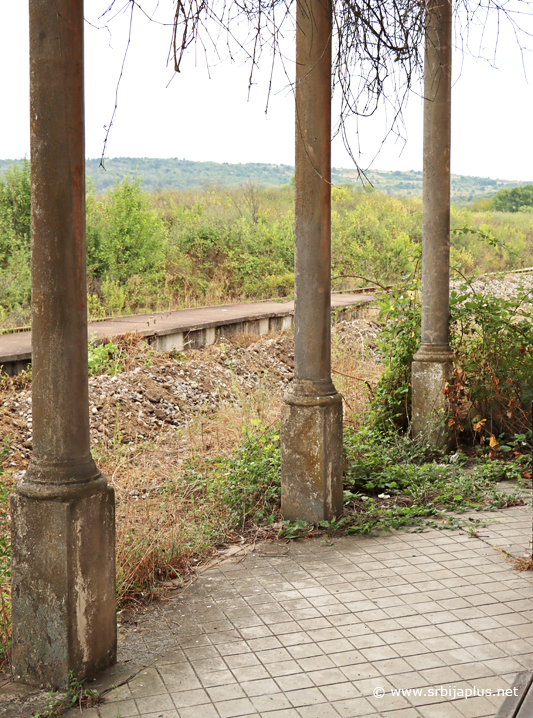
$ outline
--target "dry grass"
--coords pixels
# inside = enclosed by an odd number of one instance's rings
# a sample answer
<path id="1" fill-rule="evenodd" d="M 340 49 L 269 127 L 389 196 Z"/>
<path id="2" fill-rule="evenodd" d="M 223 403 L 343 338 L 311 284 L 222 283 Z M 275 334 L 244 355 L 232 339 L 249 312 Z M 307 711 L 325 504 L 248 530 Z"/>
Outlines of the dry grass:
<path id="1" fill-rule="evenodd" d="M 372 338 L 364 335 L 355 347 L 353 337 L 347 337 L 334 329 L 332 335 L 332 373 L 335 386 L 343 398 L 345 424 L 357 426 L 371 403 L 375 389 L 383 370 L 382 366 L 377 359 L 377 352 L 375 343 Z"/>
<path id="2" fill-rule="evenodd" d="M 235 380 L 233 394 L 213 411 L 199 411 L 185 428 L 165 427 L 165 431 L 152 433 L 150 439 L 127 445 L 109 437 L 92 446 L 95 460 L 115 490 L 116 506 L 117 595 L 121 605 L 135 606 L 181 584 L 197 568 L 208 561 L 217 551 L 231 543 L 240 543 L 247 538 L 267 538 L 276 534 L 268 525 L 255 525 L 243 515 L 242 520 L 236 518 L 235 511 L 223 498 L 215 481 L 208 480 L 213 460 L 232 456 L 243 441 L 243 426 L 258 437 L 279 422 L 283 387 L 271 375 L 263 374 L 253 390 L 245 389 Z M 344 324 L 333 332 L 332 357 L 335 384 L 344 398 L 346 423 L 357 424 L 365 410 L 380 374 L 380 366 L 376 362 L 372 339 L 357 341 Z M 128 372 L 144 361 L 147 347 L 134 336 L 119 341 L 121 363 Z M 1 641 L 6 644 L 9 637 L 9 586 L 2 587 L 3 600 L 0 606 Z M 28 388 L 29 375 L 1 382 L 0 393 L 5 396 Z M 237 347 L 247 351 L 260 338 L 250 335 L 235 335 L 225 342 L 227 352 Z M 209 372 L 209 351 L 221 353 L 220 346 L 188 353 L 196 360 L 204 358 Z M 25 466 L 18 461 L 15 469 L 10 466 L 12 455 L 6 462 L 5 484 L 12 486 L 13 473 Z M 154 365 L 168 363 L 168 356 L 151 354 Z"/>
<path id="3" fill-rule="evenodd" d="M 210 557 L 216 546 L 235 539 L 232 512 L 208 486 L 201 471 L 206 459 L 230 455 L 242 440 L 242 427 L 257 422 L 261 427 L 275 422 L 280 402 L 263 386 L 243 399 L 243 403 L 226 406 L 211 416 L 202 415 L 183 432 L 176 432 L 173 440 L 167 436 L 151 443 L 129 446 L 100 445 L 94 457 L 116 491 L 117 590 L 120 601 L 136 600 L 142 594 L 158 594 L 158 584 L 186 576 L 200 562 Z M 192 467 L 199 471 L 196 476 Z"/>
<path id="4" fill-rule="evenodd" d="M 229 508 L 207 489 L 205 476 L 191 477 L 189 466 L 202 466 L 205 460 L 231 455 L 243 439 L 243 426 L 259 433 L 279 421 L 282 398 L 281 388 L 275 388 L 266 379 L 260 381 L 256 389 L 248 393 L 237 391 L 234 401 L 223 404 L 215 413 L 200 413 L 188 428 L 150 443 L 131 446 L 98 445 L 94 457 L 116 491 L 118 595 L 124 600 L 135 600 L 142 594 L 156 595 L 163 583 L 185 577 L 197 565 L 211 556 L 216 547 L 225 542 L 240 541 L 244 528 L 237 532 L 232 522 L 234 518 Z M 345 422 L 357 425 L 368 404 L 381 372 L 380 367 L 367 343 L 354 344 L 352 335 L 340 335 L 333 331 L 332 360 L 335 383 L 345 402 Z M 232 342 L 246 349 L 260 338 L 249 335 L 236 335 L 231 338 Z"/>

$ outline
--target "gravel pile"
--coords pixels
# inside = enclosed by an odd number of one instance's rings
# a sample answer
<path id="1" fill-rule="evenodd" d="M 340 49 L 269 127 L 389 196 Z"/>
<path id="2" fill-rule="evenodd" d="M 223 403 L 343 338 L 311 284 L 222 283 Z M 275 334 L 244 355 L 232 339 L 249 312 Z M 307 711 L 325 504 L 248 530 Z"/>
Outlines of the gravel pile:
<path id="1" fill-rule="evenodd" d="M 476 293 L 484 295 L 489 295 L 498 298 L 504 298 L 511 299 L 521 292 L 533 292 L 533 274 L 523 273 L 511 273 L 504 275 L 485 275 L 470 283 L 466 288 Z M 462 281 L 455 281 L 451 283 L 452 289 L 464 290 L 466 284 Z"/>
<path id="2" fill-rule="evenodd" d="M 223 338 L 213 346 L 178 354 L 156 353 L 144 343 L 138 343 L 134 359 L 127 362 L 130 369 L 115 376 L 104 374 L 89 379 L 91 433 L 92 443 L 117 440 L 130 444 L 146 440 L 163 433 L 185 428 L 199 413 L 210 414 L 225 403 L 240 402 L 261 384 L 274 391 L 282 391 L 292 379 L 294 366 L 294 343 L 292 335 L 281 334 L 273 338 L 262 339 L 252 335 L 242 335 Z M 31 386 L 20 389 L 8 388 L 1 397 L 0 434 L 8 437 L 11 449 L 6 466 L 24 469 L 28 463 L 32 447 Z M 362 319 L 339 322 L 334 329 L 334 336 L 338 346 L 351 352 L 377 356 L 377 336 L 380 328 L 376 323 Z"/>

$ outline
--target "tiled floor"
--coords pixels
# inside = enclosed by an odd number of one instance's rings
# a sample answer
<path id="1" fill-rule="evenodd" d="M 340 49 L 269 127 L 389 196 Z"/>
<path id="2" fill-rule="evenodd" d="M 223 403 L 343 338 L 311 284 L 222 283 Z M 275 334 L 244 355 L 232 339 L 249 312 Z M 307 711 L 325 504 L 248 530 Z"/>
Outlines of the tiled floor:
<path id="1" fill-rule="evenodd" d="M 496 546 L 521 556 L 528 548 L 531 535 L 531 507 L 518 507 L 488 515 L 492 522 L 476 539 L 458 531 L 399 532 L 377 537 L 347 537 L 331 541 L 313 540 L 295 542 L 288 547 L 269 545 L 247 556 L 246 560 L 206 571 L 193 586 L 165 606 L 173 649 L 124 685 L 109 692 L 105 704 L 84 714 L 85 718 L 129 718 L 232 718 L 244 715 L 271 718 L 348 718 L 379 715 L 383 718 L 478 718 L 493 716 L 504 698 L 482 693 L 508 689 L 517 672 L 533 668 L 533 575 L 516 573 Z M 418 689 L 419 695 L 391 694 L 402 689 Z M 476 697 L 459 697 L 465 689 L 476 690 Z"/>

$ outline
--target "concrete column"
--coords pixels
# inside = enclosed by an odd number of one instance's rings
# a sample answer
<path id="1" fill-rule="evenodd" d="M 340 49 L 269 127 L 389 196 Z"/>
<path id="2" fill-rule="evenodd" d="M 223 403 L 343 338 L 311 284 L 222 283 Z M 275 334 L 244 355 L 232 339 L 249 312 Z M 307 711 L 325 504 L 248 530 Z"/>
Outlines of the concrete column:
<path id="1" fill-rule="evenodd" d="M 423 204 L 422 255 L 422 310 L 421 345 L 412 363 L 412 426 L 414 435 L 424 434 L 433 446 L 444 446 L 448 441 L 443 419 L 447 405 L 442 390 L 452 371 L 452 357 L 449 346 L 449 267 L 450 245 L 450 150 L 451 128 L 451 53 L 452 7 L 451 0 L 428 0 L 426 14 L 424 82 Z"/>
<path id="2" fill-rule="evenodd" d="M 32 226 L 33 458 L 12 499 L 12 576 L 13 668 L 16 681 L 66 688 L 71 670 L 77 680 L 94 674 L 116 661 L 116 615 L 114 535 L 114 493 L 96 467 L 90 452 L 88 389 L 85 220 L 84 75 L 83 68 L 83 0 L 31 0 L 30 5 L 30 79 Z"/>
<path id="3" fill-rule="evenodd" d="M 331 297 L 330 276 L 331 254 L 331 39 L 332 15 L 330 0 L 297 0 L 296 64 L 296 145 L 295 168 L 295 363 L 294 382 L 284 398 L 281 433 L 282 461 L 282 509 L 285 519 L 313 522 L 331 519 L 342 511 L 342 401 L 331 380 Z"/>

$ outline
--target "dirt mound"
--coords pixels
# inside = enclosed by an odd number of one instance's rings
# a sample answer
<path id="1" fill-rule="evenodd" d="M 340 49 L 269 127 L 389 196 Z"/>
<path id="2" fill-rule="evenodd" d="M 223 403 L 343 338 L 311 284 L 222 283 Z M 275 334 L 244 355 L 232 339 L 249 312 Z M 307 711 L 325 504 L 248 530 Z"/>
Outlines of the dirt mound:
<path id="1" fill-rule="evenodd" d="M 125 347 L 122 362 L 125 370 L 114 376 L 103 374 L 89 378 L 91 437 L 93 442 L 116 442 L 130 444 L 148 440 L 167 432 L 175 435 L 177 429 L 184 429 L 200 414 L 212 414 L 224 404 L 239 402 L 262 385 L 274 392 L 282 392 L 292 379 L 294 366 L 294 342 L 292 334 L 281 334 L 265 338 L 252 335 L 233 335 L 219 340 L 216 345 L 183 353 L 158 353 L 139 339 L 117 339 L 116 343 Z M 5 466 L 14 470 L 24 469 L 28 464 L 32 447 L 31 427 L 32 423 L 31 385 L 15 380 L 4 383 L 0 430 L 8 439 L 11 451 Z M 333 343 L 355 354 L 376 355 L 376 338 L 380 328 L 376 323 L 362 319 L 336 323 L 333 333 Z"/>

